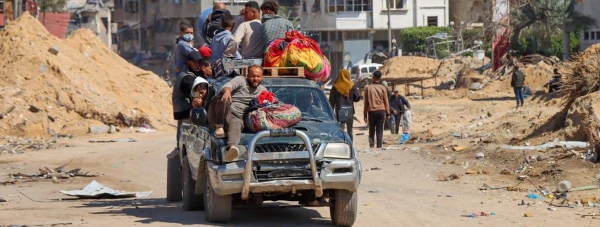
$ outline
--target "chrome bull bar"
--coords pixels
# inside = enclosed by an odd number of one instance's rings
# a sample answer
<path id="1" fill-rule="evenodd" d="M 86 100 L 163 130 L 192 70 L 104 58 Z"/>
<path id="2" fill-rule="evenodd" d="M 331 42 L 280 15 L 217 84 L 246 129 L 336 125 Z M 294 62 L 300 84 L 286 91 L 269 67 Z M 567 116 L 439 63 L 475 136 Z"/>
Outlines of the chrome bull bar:
<path id="1" fill-rule="evenodd" d="M 322 183 L 321 182 L 317 175 L 317 168 L 316 164 L 314 151 L 311 144 L 310 139 L 304 132 L 293 129 L 278 129 L 274 130 L 267 130 L 256 133 L 252 138 L 249 144 L 249 148 L 247 154 L 247 158 L 246 165 L 244 169 L 243 182 L 243 186 L 241 196 L 242 200 L 247 200 L 249 196 L 250 189 L 253 185 L 258 186 L 250 182 L 252 177 L 253 168 L 253 155 L 255 151 L 255 146 L 258 140 L 265 137 L 299 137 L 304 141 L 306 148 L 309 153 L 309 157 L 310 169 L 312 177 L 314 183 L 314 187 L 315 193 L 317 197 L 322 197 L 323 193 Z M 293 184 L 291 188 L 294 188 Z"/>

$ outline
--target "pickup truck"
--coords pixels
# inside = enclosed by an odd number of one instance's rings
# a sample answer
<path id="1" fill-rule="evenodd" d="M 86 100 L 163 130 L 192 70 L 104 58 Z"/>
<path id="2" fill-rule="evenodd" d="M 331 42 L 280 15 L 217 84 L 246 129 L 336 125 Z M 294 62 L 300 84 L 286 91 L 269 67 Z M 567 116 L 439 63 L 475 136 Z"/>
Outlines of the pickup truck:
<path id="1" fill-rule="evenodd" d="M 167 200 L 171 202 L 183 201 L 183 210 L 204 210 L 207 222 L 226 223 L 232 218 L 232 205 L 262 205 L 263 201 L 296 201 L 305 206 L 329 206 L 333 224 L 339 226 L 353 226 L 357 213 L 357 191 L 361 178 L 362 170 L 357 151 L 347 133 L 339 127 L 339 122 L 344 122 L 353 118 L 351 110 L 343 107 L 335 116 L 324 92 L 316 83 L 301 76 L 284 76 L 272 73 L 265 75 L 262 84 L 282 102 L 295 105 L 302 111 L 302 120 L 291 128 L 261 131 L 256 133 L 244 131 L 239 145 L 240 155 L 231 162 L 224 161 L 226 141 L 215 137 L 214 130 L 207 123 L 207 109 L 192 109 L 191 120 L 182 125 L 180 142 L 181 148 L 168 155 Z M 218 78 L 209 88 L 209 98 L 216 98 L 222 86 L 232 78 Z"/>

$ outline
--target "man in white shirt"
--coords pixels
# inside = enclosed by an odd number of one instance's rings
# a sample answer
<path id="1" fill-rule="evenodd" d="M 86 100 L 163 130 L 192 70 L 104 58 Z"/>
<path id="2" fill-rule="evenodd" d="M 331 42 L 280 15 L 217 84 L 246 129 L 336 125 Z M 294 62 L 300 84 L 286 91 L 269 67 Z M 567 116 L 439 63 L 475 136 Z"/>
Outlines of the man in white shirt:
<path id="1" fill-rule="evenodd" d="M 243 59 L 262 59 L 264 55 L 264 45 L 262 35 L 262 27 L 261 25 L 259 4 L 255 1 L 250 1 L 245 4 L 244 13 L 244 17 L 246 21 L 239 25 L 237 29 L 234 34 L 234 40 L 238 43 L 241 50 L 241 54 Z"/>

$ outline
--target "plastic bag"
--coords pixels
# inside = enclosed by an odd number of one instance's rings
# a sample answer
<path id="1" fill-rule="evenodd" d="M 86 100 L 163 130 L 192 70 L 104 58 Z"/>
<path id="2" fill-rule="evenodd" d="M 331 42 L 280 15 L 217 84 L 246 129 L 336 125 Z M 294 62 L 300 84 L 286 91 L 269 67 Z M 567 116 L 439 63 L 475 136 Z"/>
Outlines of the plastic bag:
<path id="1" fill-rule="evenodd" d="M 406 122 L 407 123 L 411 123 L 412 119 L 412 115 L 410 110 L 406 110 L 403 115 L 403 117 Z"/>
<path id="2" fill-rule="evenodd" d="M 410 138 L 410 134 L 404 133 L 400 139 L 400 143 L 403 144 L 407 143 Z"/>

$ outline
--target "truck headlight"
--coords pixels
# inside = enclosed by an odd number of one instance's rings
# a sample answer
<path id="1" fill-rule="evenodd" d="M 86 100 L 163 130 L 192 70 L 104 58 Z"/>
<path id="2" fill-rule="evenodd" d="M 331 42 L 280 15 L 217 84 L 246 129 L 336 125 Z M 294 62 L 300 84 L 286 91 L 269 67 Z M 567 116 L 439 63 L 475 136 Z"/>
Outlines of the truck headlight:
<path id="1" fill-rule="evenodd" d="M 351 157 L 351 149 L 349 145 L 345 143 L 328 143 L 324 152 L 324 157 L 327 158 L 339 158 L 350 159 Z"/>

